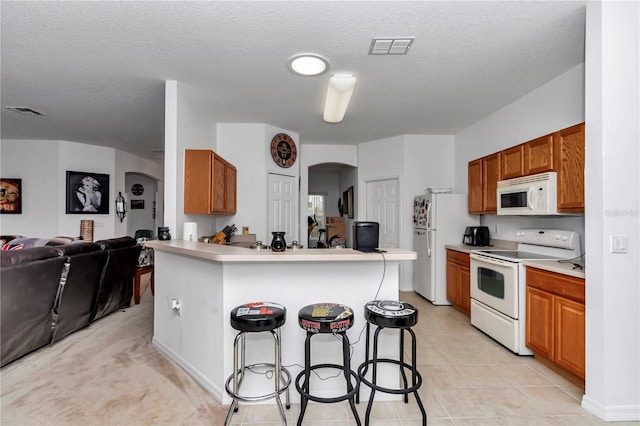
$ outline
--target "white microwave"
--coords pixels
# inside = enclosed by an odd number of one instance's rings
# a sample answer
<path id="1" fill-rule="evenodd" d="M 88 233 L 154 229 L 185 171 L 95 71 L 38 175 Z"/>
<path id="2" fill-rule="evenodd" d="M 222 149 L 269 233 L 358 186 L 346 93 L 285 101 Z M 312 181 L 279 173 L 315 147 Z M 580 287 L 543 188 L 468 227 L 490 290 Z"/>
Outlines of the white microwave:
<path id="1" fill-rule="evenodd" d="M 556 172 L 549 172 L 505 180 L 497 182 L 497 201 L 498 205 L 497 210 L 497 215 L 558 215 L 557 206 L 557 176 Z"/>

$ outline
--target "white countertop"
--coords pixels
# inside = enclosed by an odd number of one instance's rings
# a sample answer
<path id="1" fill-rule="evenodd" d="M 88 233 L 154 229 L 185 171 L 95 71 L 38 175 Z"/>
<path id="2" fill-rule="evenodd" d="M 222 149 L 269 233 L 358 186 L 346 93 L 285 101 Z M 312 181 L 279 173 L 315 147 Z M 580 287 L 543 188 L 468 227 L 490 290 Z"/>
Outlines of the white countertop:
<path id="1" fill-rule="evenodd" d="M 162 241 L 158 240 L 150 240 L 145 242 L 145 246 L 158 250 L 221 262 L 328 262 L 355 261 L 362 262 L 388 260 L 415 260 L 417 256 L 415 251 L 397 248 L 386 248 L 384 253 L 365 253 L 348 248 L 316 249 L 288 249 L 283 252 L 273 252 L 267 249 L 260 250 L 240 247 L 179 240 Z"/>
<path id="2" fill-rule="evenodd" d="M 453 244 L 445 245 L 445 248 L 465 253 L 470 253 L 474 250 L 480 250 L 503 249 L 517 249 L 517 243 L 513 241 L 503 240 L 492 240 L 490 246 L 472 246 L 464 244 Z"/>
<path id="3" fill-rule="evenodd" d="M 581 265 L 582 269 L 578 268 L 574 268 L 574 261 L 566 263 L 567 262 L 559 262 L 556 260 L 526 260 L 522 262 L 526 266 L 535 267 L 541 269 L 566 275 L 584 279 L 585 277 L 585 265 L 583 260 L 577 260 L 575 263 Z M 493 249 L 511 249 L 515 247 L 507 241 L 501 241 L 499 240 L 495 242 L 493 246 L 470 246 L 462 244 L 456 245 L 446 245 L 446 249 L 454 250 L 469 254 L 472 250 Z"/>
<path id="4" fill-rule="evenodd" d="M 522 262 L 525 266 L 538 268 L 544 270 L 584 279 L 585 275 L 584 261 L 581 260 L 568 262 L 559 262 L 556 260 L 526 260 Z M 574 269 L 574 263 L 581 265 L 583 267 Z"/>

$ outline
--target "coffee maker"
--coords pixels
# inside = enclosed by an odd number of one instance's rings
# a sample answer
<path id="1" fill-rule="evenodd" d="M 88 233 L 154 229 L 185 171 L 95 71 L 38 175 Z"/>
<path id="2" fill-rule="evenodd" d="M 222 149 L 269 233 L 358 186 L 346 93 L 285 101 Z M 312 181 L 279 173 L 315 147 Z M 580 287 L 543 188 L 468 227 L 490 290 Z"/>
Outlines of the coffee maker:
<path id="1" fill-rule="evenodd" d="M 462 243 L 471 246 L 490 246 L 490 234 L 488 226 L 468 226 L 465 230 Z"/>

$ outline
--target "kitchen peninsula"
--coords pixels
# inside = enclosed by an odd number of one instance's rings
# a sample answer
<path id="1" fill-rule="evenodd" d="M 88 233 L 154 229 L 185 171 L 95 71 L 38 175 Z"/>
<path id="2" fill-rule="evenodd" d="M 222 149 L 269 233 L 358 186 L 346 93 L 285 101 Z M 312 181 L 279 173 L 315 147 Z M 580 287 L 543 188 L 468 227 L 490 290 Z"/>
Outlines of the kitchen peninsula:
<path id="1" fill-rule="evenodd" d="M 364 358 L 364 303 L 376 299 L 398 299 L 400 262 L 416 260 L 416 253 L 410 250 L 389 248 L 383 253 L 364 253 L 350 249 L 299 249 L 276 253 L 270 251 L 178 240 L 162 241 L 155 240 L 144 243 L 155 251 L 154 345 L 186 371 L 221 403 L 228 404 L 232 401 L 225 391 L 225 380 L 233 371 L 233 343 L 236 333 L 229 323 L 230 311 L 237 305 L 255 301 L 269 301 L 285 305 L 288 319 L 282 329 L 282 364 L 288 368 L 294 379 L 304 365 L 304 348 L 305 332 L 298 325 L 298 310 L 306 305 L 321 302 L 343 303 L 353 309 L 355 321 L 348 333 L 352 346 L 352 369 L 356 370 Z M 246 364 L 273 362 L 273 342 L 268 333 L 247 336 Z M 314 337 L 314 363 L 341 363 L 340 346 L 331 334 Z M 312 386 L 319 388 L 319 396 L 334 396 L 344 392 L 344 378 L 334 370 L 318 370 L 321 377 L 330 379 L 312 381 Z M 246 377 L 243 389 L 253 394 L 270 393 L 274 382 L 257 373 Z M 396 332 L 383 336 L 381 356 L 398 357 L 398 338 Z M 378 375 L 391 386 L 397 385 L 397 371 L 382 372 Z M 292 402 L 299 402 L 299 397 L 292 379 L 290 390 Z M 382 399 L 398 399 L 395 395 L 377 393 L 376 397 Z M 368 389 L 362 389 L 362 395 L 366 396 Z"/>

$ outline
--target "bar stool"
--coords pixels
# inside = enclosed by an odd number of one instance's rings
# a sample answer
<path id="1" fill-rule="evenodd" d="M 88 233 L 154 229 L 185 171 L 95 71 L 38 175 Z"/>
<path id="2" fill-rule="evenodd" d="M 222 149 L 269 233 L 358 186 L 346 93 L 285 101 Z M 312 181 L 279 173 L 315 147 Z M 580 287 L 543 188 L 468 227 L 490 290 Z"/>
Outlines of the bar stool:
<path id="1" fill-rule="evenodd" d="M 355 405 L 354 397 L 359 390 L 359 378 L 355 371 L 351 371 L 350 358 L 350 345 L 346 331 L 352 327 L 354 317 L 352 309 L 344 305 L 333 303 L 318 303 L 302 307 L 299 312 L 299 326 L 306 331 L 305 348 L 305 363 L 304 370 L 297 375 L 296 382 L 296 387 L 301 396 L 301 406 L 297 426 L 301 425 L 309 400 L 322 403 L 333 403 L 348 400 L 358 426 L 361 424 Z M 315 396 L 310 393 L 310 379 L 311 371 L 323 368 L 331 368 L 343 370 L 346 382 L 347 392 L 342 395 L 334 397 L 323 397 Z M 330 333 L 341 336 L 343 353 L 343 365 L 326 363 L 311 365 L 311 337 L 323 333 Z M 352 382 L 352 377 L 355 381 L 355 387 Z M 304 378 L 302 386 L 299 382 Z"/>
<path id="2" fill-rule="evenodd" d="M 281 365 L 281 336 L 280 327 L 286 322 L 286 308 L 279 304 L 268 302 L 255 302 L 237 306 L 231 311 L 230 318 L 231 327 L 239 331 L 234 340 L 234 357 L 233 364 L 234 372 L 227 380 L 225 386 L 226 391 L 233 399 L 225 420 L 225 425 L 228 425 L 234 412 L 238 412 L 238 401 L 253 402 L 275 398 L 284 424 L 286 425 L 286 418 L 280 397 L 284 391 L 286 395 L 286 408 L 290 409 L 289 388 L 291 377 L 289 371 Z M 260 363 L 249 365 L 245 365 L 246 333 L 270 332 L 274 340 L 274 363 Z M 264 367 L 273 369 L 275 388 L 273 392 L 261 395 L 244 395 L 240 393 L 240 387 L 245 376 L 245 371 Z"/>
<path id="3" fill-rule="evenodd" d="M 416 367 L 416 338 L 412 328 L 418 322 L 418 310 L 410 304 L 402 302 L 385 300 L 378 300 L 365 303 L 366 337 L 365 360 L 358 368 L 358 374 L 360 381 L 371 388 L 371 392 L 365 416 L 365 426 L 369 425 L 371 411 L 376 391 L 387 393 L 404 395 L 404 402 L 408 404 L 408 394 L 413 393 L 422 414 L 422 422 L 423 426 L 427 425 L 427 416 L 419 395 L 418 390 L 422 383 L 422 378 Z M 378 358 L 378 338 L 381 331 L 386 328 L 400 329 L 399 360 L 387 358 Z M 388 363 L 398 365 L 403 381 L 403 388 L 396 389 L 384 387 L 377 384 L 377 370 L 380 363 Z M 411 335 L 412 357 L 412 364 L 404 363 L 404 334 L 405 330 Z M 369 359 L 370 339 L 370 324 L 377 326 L 374 333 L 373 350 L 373 358 Z M 410 371 L 412 377 L 411 386 L 408 385 L 405 369 Z M 370 365 L 372 366 L 372 377 L 370 382 L 366 377 L 367 372 Z"/>

